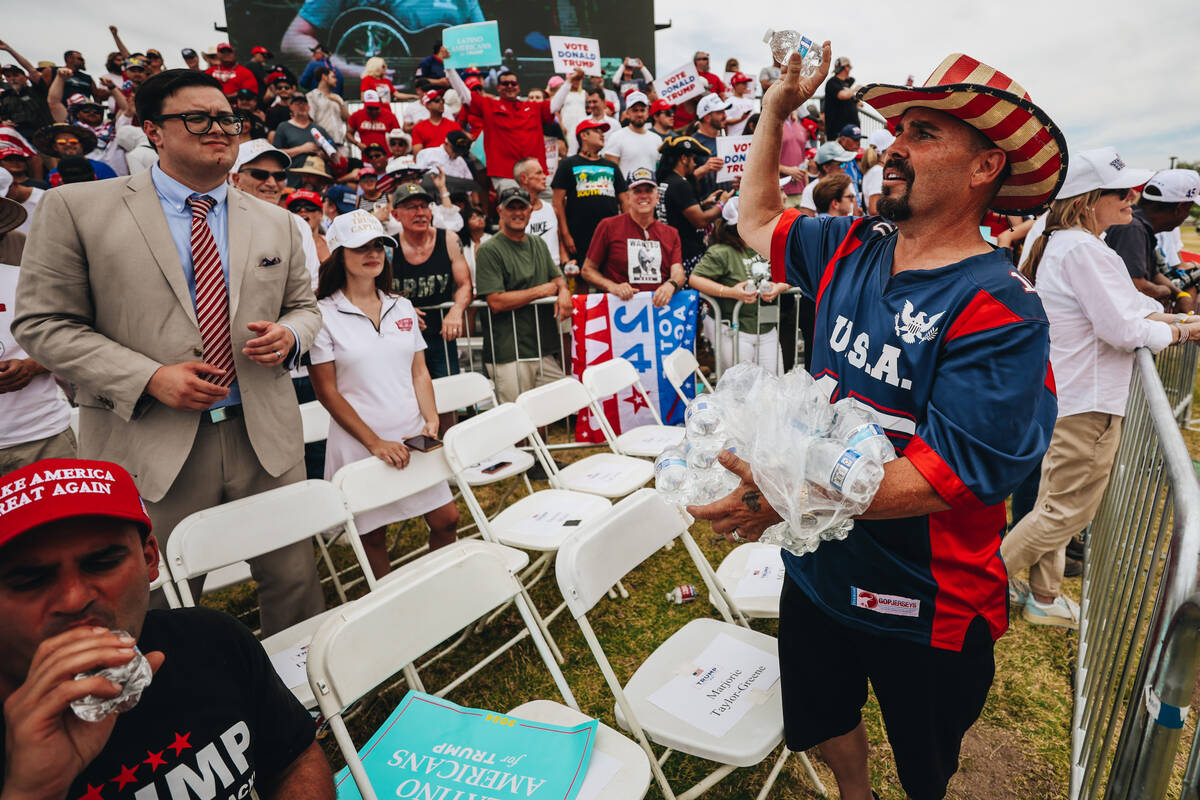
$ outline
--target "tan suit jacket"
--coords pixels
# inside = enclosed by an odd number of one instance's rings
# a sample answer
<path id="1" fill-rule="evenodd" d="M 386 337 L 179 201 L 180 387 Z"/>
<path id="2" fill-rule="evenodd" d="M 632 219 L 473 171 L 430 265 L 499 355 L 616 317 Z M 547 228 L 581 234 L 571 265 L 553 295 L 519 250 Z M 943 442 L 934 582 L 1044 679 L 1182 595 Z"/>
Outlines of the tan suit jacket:
<path id="1" fill-rule="evenodd" d="M 201 412 L 174 410 L 144 393 L 149 379 L 160 366 L 203 359 L 203 344 L 187 282 L 149 171 L 134 176 L 65 186 L 48 191 L 40 201 L 24 252 L 18 285 L 13 333 L 32 358 L 76 385 L 80 414 L 79 456 L 117 462 L 130 471 L 146 501 L 156 502 L 164 496 L 187 459 L 200 422 Z M 297 227 L 286 211 L 228 187 L 229 301 L 233 349 L 245 423 L 253 449 L 266 472 L 278 476 L 303 459 L 301 419 L 289 372 L 281 366 L 261 366 L 240 352 L 253 334 L 246 325 L 257 320 L 277 321 L 296 330 L 300 352 L 306 352 L 322 325 Z"/>

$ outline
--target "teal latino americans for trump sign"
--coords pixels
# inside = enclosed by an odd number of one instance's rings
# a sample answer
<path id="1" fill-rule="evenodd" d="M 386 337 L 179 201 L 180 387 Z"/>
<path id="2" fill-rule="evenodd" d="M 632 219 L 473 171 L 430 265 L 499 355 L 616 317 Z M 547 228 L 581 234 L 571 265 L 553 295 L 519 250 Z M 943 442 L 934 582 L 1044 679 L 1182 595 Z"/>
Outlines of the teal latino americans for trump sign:
<path id="1" fill-rule="evenodd" d="M 527 721 L 479 709 L 467 708 L 428 694 L 410 691 L 359 753 L 376 796 L 418 800 L 489 800 L 501 798 L 531 798 L 535 800 L 574 800 L 584 782 L 599 724 L 595 719 L 571 728 Z M 347 767 L 336 775 L 339 800 L 361 797 Z"/>
<path id="2" fill-rule="evenodd" d="M 479 22 L 445 28 L 442 35 L 443 44 L 449 51 L 449 56 L 445 62 L 445 68 L 462 68 L 474 66 L 488 66 L 501 64 L 502 58 L 497 21 Z"/>

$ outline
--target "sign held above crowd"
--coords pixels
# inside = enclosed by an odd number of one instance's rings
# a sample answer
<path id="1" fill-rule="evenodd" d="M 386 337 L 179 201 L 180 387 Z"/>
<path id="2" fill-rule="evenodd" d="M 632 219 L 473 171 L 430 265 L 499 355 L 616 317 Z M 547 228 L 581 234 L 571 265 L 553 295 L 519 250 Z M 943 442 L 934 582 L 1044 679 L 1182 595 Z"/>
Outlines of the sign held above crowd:
<path id="1" fill-rule="evenodd" d="M 569 75 L 576 69 L 582 69 L 585 75 L 596 76 L 602 75 L 599 43 L 597 39 L 560 36 L 550 36 L 549 39 L 555 72 Z"/>
<path id="2" fill-rule="evenodd" d="M 653 82 L 659 98 L 672 104 L 677 105 L 704 92 L 704 85 L 694 65 L 689 62 L 669 72 L 663 77 Z"/>
<path id="3" fill-rule="evenodd" d="M 746 160 L 753 136 L 747 135 L 742 136 L 724 136 L 717 138 L 717 149 L 716 156 L 722 160 L 722 166 L 717 176 L 717 182 L 732 181 L 743 176 Z"/>
<path id="4" fill-rule="evenodd" d="M 448 49 L 450 54 L 445 63 L 446 68 L 462 68 L 476 66 L 491 66 L 501 64 L 502 58 L 497 21 L 487 21 L 444 28 L 442 36 L 443 45 Z"/>

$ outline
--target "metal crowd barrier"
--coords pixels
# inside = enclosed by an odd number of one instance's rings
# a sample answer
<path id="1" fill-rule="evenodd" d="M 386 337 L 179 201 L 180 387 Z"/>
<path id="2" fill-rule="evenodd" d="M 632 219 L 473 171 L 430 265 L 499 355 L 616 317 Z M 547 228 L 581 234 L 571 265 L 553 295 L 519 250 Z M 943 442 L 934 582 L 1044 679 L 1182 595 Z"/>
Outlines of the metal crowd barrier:
<path id="1" fill-rule="evenodd" d="M 1169 347 L 1159 353 L 1155 359 L 1160 378 L 1176 419 L 1186 427 L 1190 421 L 1198 360 L 1200 360 L 1200 343 L 1190 342 L 1178 347 Z"/>
<path id="2" fill-rule="evenodd" d="M 1069 796 L 1072 800 L 1160 800 L 1166 798 L 1200 664 L 1200 484 L 1176 421 L 1190 399 L 1196 366 L 1196 346 L 1185 346 L 1160 357 L 1161 380 L 1152 356 L 1144 348 L 1135 352 L 1134 372 L 1122 437 L 1105 494 L 1086 541 L 1072 732 Z M 1200 741 L 1194 738 L 1182 797 L 1197 799 L 1200 782 Z"/>
<path id="3" fill-rule="evenodd" d="M 760 353 L 766 336 L 766 344 L 770 345 L 771 339 L 783 333 L 783 325 L 788 324 L 792 325 L 792 364 L 802 363 L 803 341 L 800 329 L 800 318 L 793 300 L 793 311 L 787 320 L 782 312 L 782 299 L 785 294 L 797 300 L 802 296 L 800 289 L 794 287 L 779 295 L 778 299 L 770 303 L 758 303 L 757 327 L 753 332 L 740 328 L 740 312 L 744 304 L 741 300 L 736 302 L 731 312 L 731 319 L 725 319 L 717 299 L 698 292 L 700 300 L 707 305 L 709 318 L 713 321 L 713 334 L 711 343 L 714 351 L 714 380 L 719 380 L 724 370 L 733 364 L 741 363 L 741 346 L 750 339 L 756 351 Z M 777 374 L 783 374 L 787 363 L 782 338 L 777 338 L 774 345 L 775 367 Z M 728 328 L 731 334 L 731 363 L 727 364 L 720 340 L 724 328 Z M 765 325 L 774 326 L 764 330 Z M 758 359 L 748 359 L 760 363 Z M 773 365 L 762 364 L 769 368 Z"/>

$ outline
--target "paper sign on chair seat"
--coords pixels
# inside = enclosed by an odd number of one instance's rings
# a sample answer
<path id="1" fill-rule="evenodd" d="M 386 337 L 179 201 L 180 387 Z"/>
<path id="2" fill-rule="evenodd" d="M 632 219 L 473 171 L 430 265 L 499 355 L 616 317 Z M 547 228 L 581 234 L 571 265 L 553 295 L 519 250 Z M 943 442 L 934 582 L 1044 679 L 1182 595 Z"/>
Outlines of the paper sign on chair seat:
<path id="1" fill-rule="evenodd" d="M 494 712 L 464 707 L 426 693 L 410 691 L 359 753 L 377 797 L 405 798 L 510 797 L 530 798 L 534 800 L 576 800 L 585 781 L 599 724 L 597 719 L 572 727 L 525 721 Z M 335 776 L 339 800 L 361 797 L 346 767 Z"/>
<path id="2" fill-rule="evenodd" d="M 740 641 L 722 632 L 689 665 L 681 665 L 680 672 L 660 689 L 647 697 L 651 702 L 676 717 L 711 735 L 723 736 L 757 704 L 763 702 L 780 675 L 777 655 Z"/>

